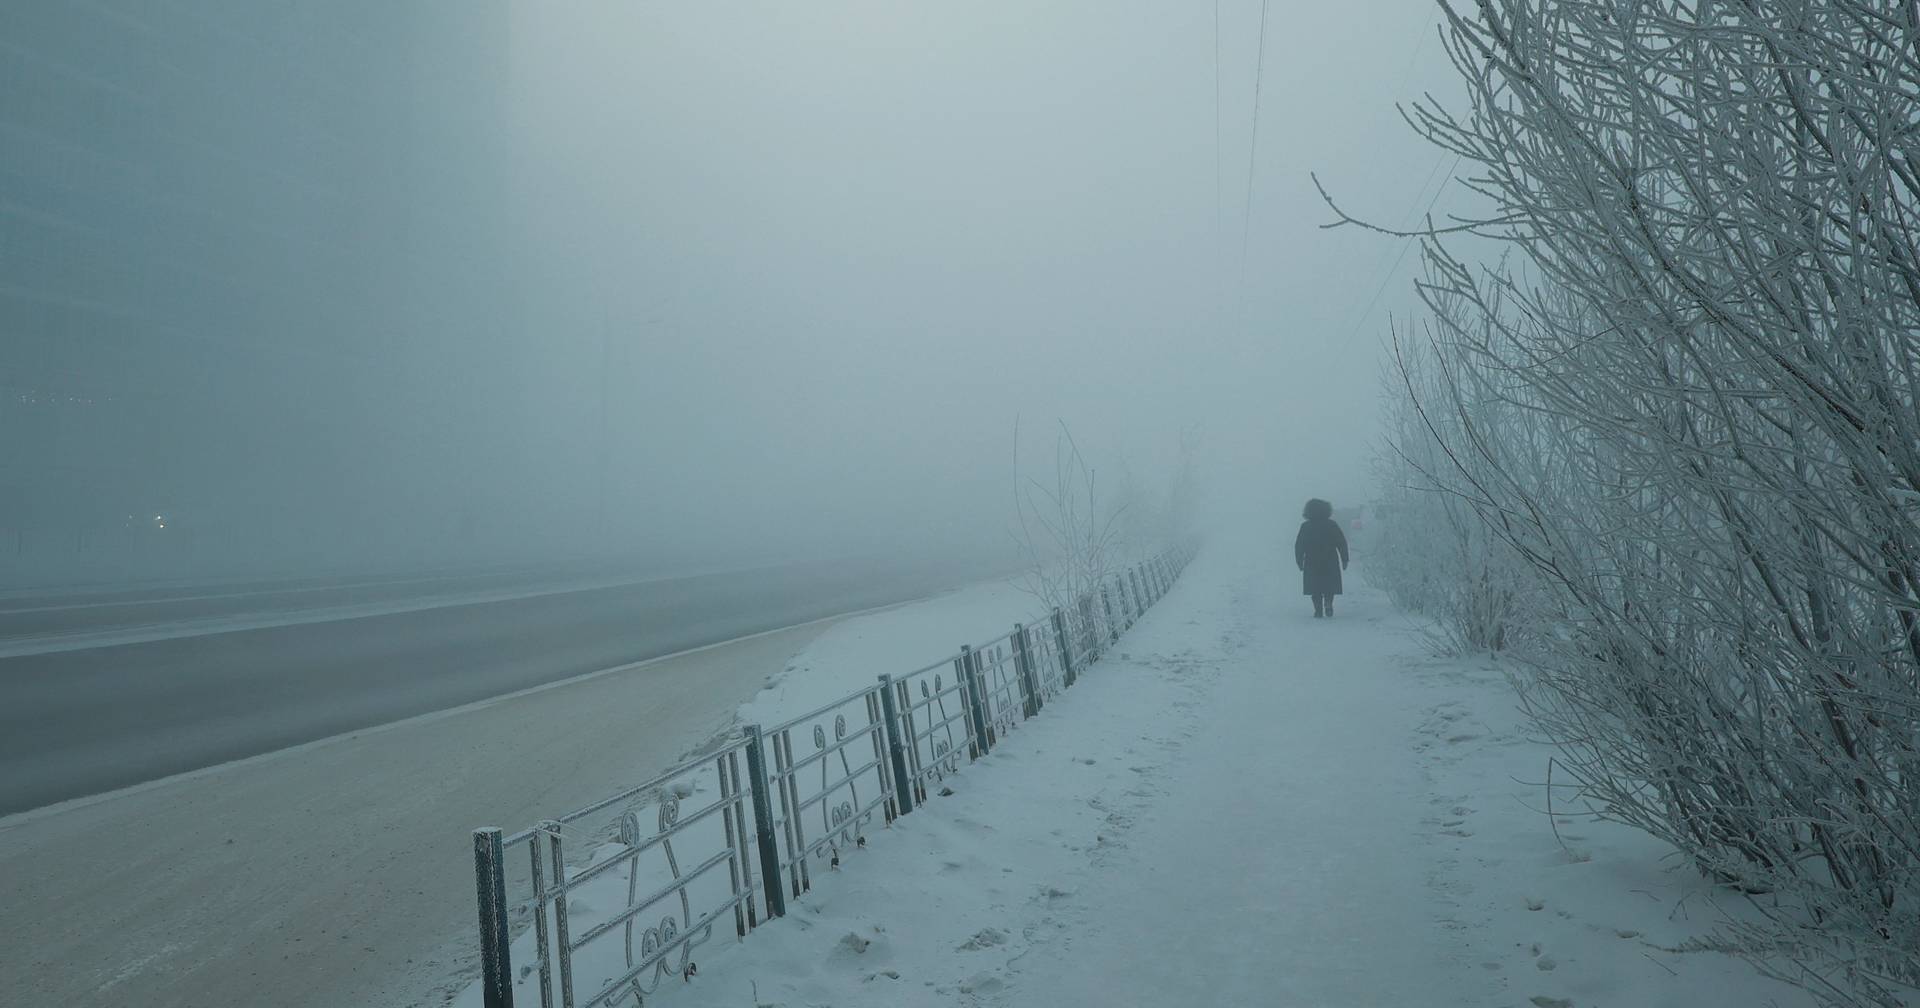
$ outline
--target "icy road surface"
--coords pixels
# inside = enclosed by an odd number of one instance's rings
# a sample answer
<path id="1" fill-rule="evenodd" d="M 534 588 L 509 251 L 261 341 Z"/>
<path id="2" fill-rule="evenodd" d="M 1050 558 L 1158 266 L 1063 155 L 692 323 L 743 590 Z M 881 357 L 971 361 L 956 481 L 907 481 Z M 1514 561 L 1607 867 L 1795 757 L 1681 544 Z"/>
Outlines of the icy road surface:
<path id="1" fill-rule="evenodd" d="M 0 708 L 0 816 L 93 794 L 503 694 L 607 667 L 926 594 L 965 579 L 969 571 L 815 563 L 490 598 L 409 599 L 401 610 L 89 647 L 0 657 L 0 682 L 7 700 Z"/>

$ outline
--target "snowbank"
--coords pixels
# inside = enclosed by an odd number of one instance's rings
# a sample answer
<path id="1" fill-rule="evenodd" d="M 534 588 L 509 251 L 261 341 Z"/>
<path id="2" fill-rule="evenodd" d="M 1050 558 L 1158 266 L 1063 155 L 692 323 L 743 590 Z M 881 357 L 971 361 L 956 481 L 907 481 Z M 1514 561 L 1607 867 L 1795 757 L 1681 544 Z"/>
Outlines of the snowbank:
<path id="1" fill-rule="evenodd" d="M 902 674 L 958 652 L 960 647 L 1010 631 L 1016 622 L 1038 618 L 1044 610 L 1042 604 L 1013 578 L 979 584 L 838 623 L 822 634 L 760 692 L 740 708 L 740 722 L 770 725 L 873 685 L 880 674 Z"/>

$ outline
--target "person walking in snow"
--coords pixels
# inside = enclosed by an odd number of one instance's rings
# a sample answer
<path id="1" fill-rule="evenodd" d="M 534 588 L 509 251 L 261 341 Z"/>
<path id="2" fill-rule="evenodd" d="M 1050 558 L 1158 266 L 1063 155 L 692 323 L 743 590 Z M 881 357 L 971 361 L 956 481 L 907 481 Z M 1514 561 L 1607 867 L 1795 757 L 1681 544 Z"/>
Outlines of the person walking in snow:
<path id="1" fill-rule="evenodd" d="M 1332 519 L 1332 507 L 1328 501 L 1315 498 L 1306 503 L 1303 513 L 1304 520 L 1296 537 L 1295 548 L 1296 562 L 1303 575 L 1303 593 L 1312 597 L 1315 618 L 1330 618 L 1333 614 L 1333 598 L 1343 593 L 1342 573 L 1349 561 L 1348 546 L 1343 532 Z"/>

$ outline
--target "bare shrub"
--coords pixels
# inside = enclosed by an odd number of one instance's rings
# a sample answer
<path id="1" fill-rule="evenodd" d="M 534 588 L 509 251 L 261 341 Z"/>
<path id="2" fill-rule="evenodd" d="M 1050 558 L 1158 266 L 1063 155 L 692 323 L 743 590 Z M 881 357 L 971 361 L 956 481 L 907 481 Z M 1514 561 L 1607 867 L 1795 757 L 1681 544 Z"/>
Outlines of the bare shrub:
<path id="1" fill-rule="evenodd" d="M 1736 924 L 1735 947 L 1837 1005 L 1900 1005 L 1920 982 L 1920 402 L 1920 158 L 1920 13 L 1911 5 L 1830 0 L 1775 3 L 1581 0 L 1483 0 L 1469 13 L 1443 5 L 1447 46 L 1471 100 L 1458 115 L 1426 103 L 1407 112 L 1417 127 L 1474 168 L 1468 183 L 1493 205 L 1483 217 L 1428 229 L 1427 299 L 1438 381 L 1408 394 L 1422 405 L 1449 466 L 1444 486 L 1532 568 L 1545 591 L 1527 615 L 1528 706 L 1568 753 L 1587 795 L 1610 816 L 1666 838 L 1708 873 L 1751 895 L 1761 922 Z M 1435 240 L 1451 230 L 1497 239 L 1520 254 L 1526 274 L 1469 270 Z"/>

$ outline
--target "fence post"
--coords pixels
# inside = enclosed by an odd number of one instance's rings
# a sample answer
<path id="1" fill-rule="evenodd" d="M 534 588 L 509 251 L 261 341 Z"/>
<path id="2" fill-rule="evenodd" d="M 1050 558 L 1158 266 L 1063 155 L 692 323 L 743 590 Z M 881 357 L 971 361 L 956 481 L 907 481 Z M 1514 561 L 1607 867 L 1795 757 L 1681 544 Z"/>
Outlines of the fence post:
<path id="1" fill-rule="evenodd" d="M 1113 618 L 1112 591 L 1108 583 L 1103 577 L 1101 584 L 1101 595 L 1106 621 L 1109 642 L 1117 641 L 1120 632 Z"/>
<path id="2" fill-rule="evenodd" d="M 974 701 L 966 656 L 966 649 L 963 645 L 961 653 L 953 659 L 954 681 L 959 691 L 959 699 L 967 727 L 970 749 L 969 758 L 975 761 L 986 754 L 985 740 L 977 734 L 977 720 L 974 716 Z"/>
<path id="3" fill-rule="evenodd" d="M 974 730 L 981 755 L 985 755 L 991 751 L 993 740 L 989 733 L 989 721 L 986 708 L 986 693 L 980 680 L 980 665 L 977 654 L 969 645 L 962 645 L 960 662 L 969 698 Z"/>
<path id="4" fill-rule="evenodd" d="M 785 916 L 785 897 L 778 850 L 775 839 L 769 778 L 767 771 L 761 725 L 745 725 L 747 766 L 755 819 L 755 829 L 768 919 Z"/>
<path id="5" fill-rule="evenodd" d="M 1016 623 L 1013 630 L 1014 654 L 1016 670 L 1026 695 L 1023 707 L 1023 717 L 1031 718 L 1041 711 L 1042 703 L 1038 682 L 1028 648 L 1027 633 L 1024 624 Z"/>
<path id="6" fill-rule="evenodd" d="M 1064 615 L 1060 607 L 1055 606 L 1052 612 L 1051 619 L 1061 660 L 1064 685 L 1071 687 L 1077 679 Z"/>
<path id="7" fill-rule="evenodd" d="M 893 678 L 890 674 L 883 674 L 879 676 L 885 731 L 891 762 L 899 814 L 903 815 L 913 810 L 911 783 L 908 778 L 907 766 L 899 722 L 898 707 Z"/>
<path id="8" fill-rule="evenodd" d="M 513 1008 L 512 973 L 504 876 L 504 858 L 501 829 L 494 826 L 473 830 L 482 977 L 482 995 L 485 1008 Z"/>
<path id="9" fill-rule="evenodd" d="M 1142 583 L 1138 566 L 1129 569 L 1128 575 L 1133 585 L 1135 597 L 1140 603 L 1139 608 L 1139 614 L 1143 615 L 1150 603 L 1146 601 L 1146 596 L 1142 589 Z"/>

